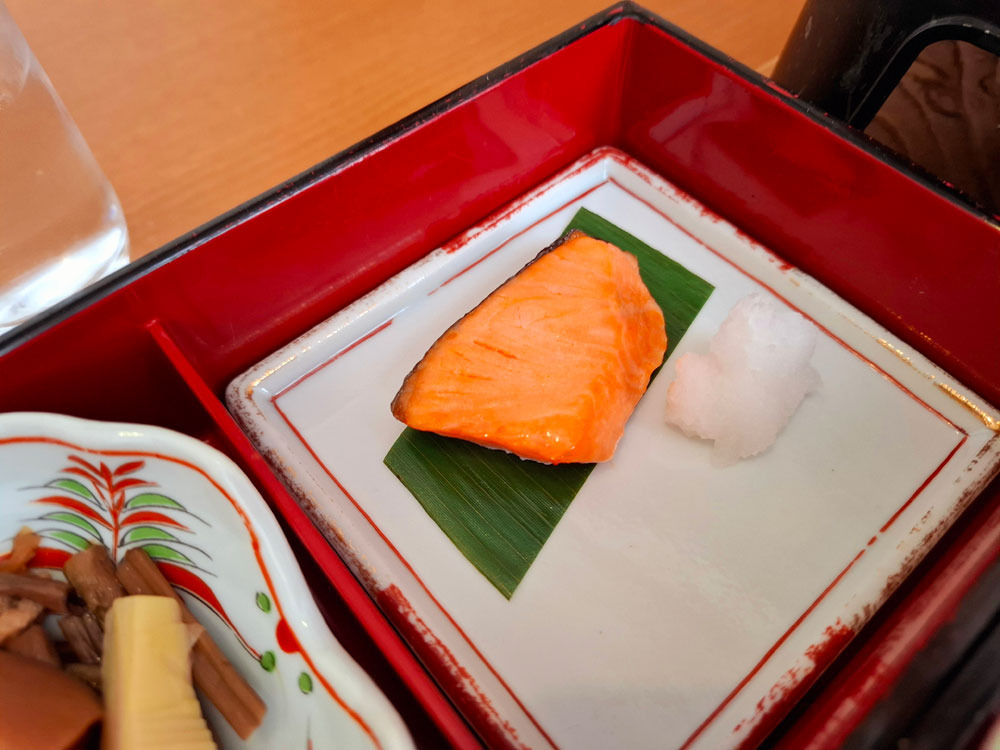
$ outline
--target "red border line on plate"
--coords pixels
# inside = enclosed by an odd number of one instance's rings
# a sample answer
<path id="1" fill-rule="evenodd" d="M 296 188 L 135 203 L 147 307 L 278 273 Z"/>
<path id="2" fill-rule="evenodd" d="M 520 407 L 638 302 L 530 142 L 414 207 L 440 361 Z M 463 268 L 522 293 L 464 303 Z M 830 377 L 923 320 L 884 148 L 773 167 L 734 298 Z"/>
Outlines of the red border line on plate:
<path id="1" fill-rule="evenodd" d="M 584 172 L 605 158 L 622 152 L 612 146 L 603 146 L 596 149 L 559 173 L 527 195 L 517 198 L 489 216 L 479 224 L 454 238 L 441 247 L 448 254 L 454 253 L 472 241 L 510 218 L 522 208 L 533 202 L 558 185 Z M 575 200 L 579 199 L 603 184 L 606 180 L 578 196 Z M 522 230 L 510 238 L 516 237 L 527 230 Z"/>
<path id="2" fill-rule="evenodd" d="M 686 750 L 728 705 L 732 700 L 763 667 L 778 649 L 863 555 L 872 542 L 870 540 L 856 555 L 791 626 L 769 649 L 762 658 L 700 725 L 695 730 L 678 750 Z M 944 467 L 969 437 L 965 434 L 933 472 L 925 480 L 897 512 L 883 530 L 914 500 Z M 817 664 L 816 667 L 820 668 L 826 665 Z"/>
<path id="3" fill-rule="evenodd" d="M 356 340 L 319 366 L 301 376 L 293 381 L 271 397 L 272 403 L 276 398 L 297 386 L 335 361 L 349 352 L 356 347 L 377 334 L 389 326 L 394 320 L 391 318 L 378 326 Z"/>
<path id="4" fill-rule="evenodd" d="M 582 192 L 572 200 L 560 206 L 523 229 L 512 235 L 492 250 L 487 253 L 443 282 L 434 290 L 430 294 L 447 285 L 502 249 L 511 242 L 574 203 L 581 200 L 602 186 L 608 184 L 608 179 Z"/>
<path id="5" fill-rule="evenodd" d="M 44 443 L 62 446 L 79 452 L 105 456 L 138 456 L 157 459 L 183 466 L 201 475 L 221 494 L 227 499 L 242 520 L 249 535 L 257 562 L 281 619 L 287 623 L 280 599 L 276 592 L 270 575 L 262 559 L 259 541 L 246 513 L 235 500 L 216 480 L 200 467 L 186 460 L 157 452 L 128 450 L 101 450 L 89 448 L 58 439 L 44 436 L 20 436 L 8 438 L 0 438 L 0 445 L 20 443 Z M 299 643 L 299 650 L 304 660 L 332 698 L 338 703 L 369 737 L 377 748 L 382 748 L 381 744 L 371 728 L 360 715 L 344 701 L 322 673 L 318 670 L 310 657 Z"/>
<path id="6" fill-rule="evenodd" d="M 435 604 L 478 657 L 500 683 L 532 723 L 555 750 L 559 748 L 493 666 L 484 656 L 465 632 L 432 593 L 410 564 L 402 555 L 376 523 L 326 465 L 276 402 L 277 394 L 271 397 L 271 404 L 317 463 L 372 527 L 390 550 L 394 553 L 431 600 Z M 496 710 L 489 706 L 490 712 L 496 715 Z"/>
<path id="7" fill-rule="evenodd" d="M 968 434 L 964 429 L 956 425 L 939 411 L 918 397 L 898 380 L 831 331 L 777 292 L 769 285 L 765 283 L 707 244 L 668 216 L 658 208 L 623 185 L 613 178 L 607 179 L 638 201 L 644 204 L 732 267 L 767 290 L 789 307 L 805 317 L 824 333 L 895 385 L 905 393 L 954 429 L 964 435 Z M 780 261 L 773 253 L 747 237 L 747 242 L 757 249 L 768 253 Z M 720 217 L 704 208 L 704 212 L 721 221 L 725 221 Z M 623 164 L 627 169 L 634 170 L 631 165 Z"/>
<path id="8" fill-rule="evenodd" d="M 737 685 L 716 709 L 712 712 L 683 744 L 679 750 L 686 750 L 696 739 L 714 720 L 757 673 L 802 622 L 815 608 L 819 603 L 846 574 L 851 568 L 863 555 L 865 551 L 863 548 L 833 580 L 780 638 L 771 646 L 758 663 Z"/>
<path id="9" fill-rule="evenodd" d="M 658 208 L 613 178 L 609 177 L 509 238 L 496 248 L 457 273 L 439 286 L 443 286 L 495 253 L 512 240 L 606 184 L 611 183 L 649 208 L 741 273 L 766 289 L 788 306 L 803 315 L 826 335 L 860 359 L 915 401 L 962 435 L 960 441 L 908 499 L 890 518 L 879 533 L 884 533 L 900 515 L 941 471 L 968 438 L 968 433 L 907 388 L 899 381 L 762 281 L 707 244 Z M 432 593 L 413 568 L 353 496 L 326 465 L 277 403 L 277 399 L 332 362 L 389 325 L 391 319 L 356 341 L 319 367 L 301 377 L 269 398 L 272 405 L 307 451 L 371 526 L 409 572 L 427 595 L 554 749 L 559 749 L 506 682 Z M 687 748 L 759 671 L 781 645 L 843 577 L 864 553 L 862 549 L 783 635 L 772 645 L 763 658 L 696 730 L 681 748 Z M 612 159 L 642 179 L 637 163 L 625 154 L 608 148 L 601 157 Z M 700 208 L 704 215 L 723 221 L 719 216 L 685 194 L 677 192 L 676 197 L 687 199 Z M 775 255 L 751 239 L 745 238 L 756 249 Z M 463 243 L 448 246 L 450 252 L 455 252 Z M 467 242 L 476 237 L 478 233 L 467 234 Z M 561 179 L 566 180 L 578 172 L 572 171 Z M 656 186 L 650 183 L 650 187 L 669 197 Z M 592 166 L 598 160 L 589 160 L 588 166 Z M 513 212 L 506 212 L 504 218 Z"/>
<path id="10" fill-rule="evenodd" d="M 927 477 L 924 481 L 911 496 L 890 518 L 879 531 L 883 534 L 896 520 L 945 466 L 969 437 L 966 433 L 944 460 L 931 475 Z"/>
<path id="11" fill-rule="evenodd" d="M 922 406 L 964 437 L 946 459 L 918 488 L 916 492 L 896 511 L 880 529 L 880 533 L 886 532 L 897 519 L 937 474 L 968 437 L 968 432 L 954 423 L 939 411 L 913 393 L 898 380 L 831 331 L 777 292 L 771 287 L 704 242 L 684 227 L 680 225 L 655 206 L 626 187 L 610 176 L 608 181 L 613 183 L 626 193 L 645 205 L 745 276 L 751 279 L 770 292 L 777 298 L 811 322 L 826 335 L 874 370 Z M 773 253 L 749 238 L 745 240 L 756 248 L 777 258 Z M 642 179 L 642 175 L 636 173 L 634 164 L 622 163 L 622 165 L 635 173 Z M 719 220 L 722 218 L 704 208 L 704 211 Z M 652 189 L 658 189 L 651 184 Z"/>
<path id="12" fill-rule="evenodd" d="M 269 398 L 273 407 L 307 451 L 403 564 L 431 600 L 435 604 L 478 657 L 500 683 L 519 707 L 553 748 L 559 749 L 553 740 L 469 637 L 432 593 L 408 562 L 346 488 L 325 464 L 277 403 L 276 400 L 393 323 L 391 318 L 336 353 L 330 359 L 290 383 Z M 499 245 L 444 281 L 428 293 L 429 296 L 496 253 L 514 240 L 604 185 L 609 184 L 607 179 L 589 188 L 505 240 Z M 485 223 L 492 227 L 511 217 L 517 210 L 561 182 L 576 176 L 608 156 L 613 156 L 613 150 L 601 149 L 599 154 L 594 154 L 582 164 L 568 170 L 558 181 L 551 184 L 530 200 L 521 201 L 511 208 L 502 211 L 494 218 Z M 483 231 L 471 230 L 460 241 L 448 243 L 445 247 L 449 255 L 481 235 Z"/>

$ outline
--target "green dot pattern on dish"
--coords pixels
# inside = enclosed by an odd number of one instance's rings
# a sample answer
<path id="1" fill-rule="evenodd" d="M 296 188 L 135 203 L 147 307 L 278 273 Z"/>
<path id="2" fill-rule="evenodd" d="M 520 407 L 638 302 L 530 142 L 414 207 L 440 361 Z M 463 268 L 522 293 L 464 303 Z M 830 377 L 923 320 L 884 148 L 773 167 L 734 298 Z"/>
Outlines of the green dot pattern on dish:
<path id="1" fill-rule="evenodd" d="M 459 440 L 405 428 L 383 461 L 461 552 L 505 597 L 509 599 L 596 465 L 590 464 L 569 464 L 549 466 Z M 581 208 L 565 230 L 578 229 L 589 235 L 609 242 L 638 258 L 640 274 L 652 297 L 662 309 L 669 340 L 665 358 L 669 357 L 715 288 L 670 258 L 594 213 Z"/>
<path id="2" fill-rule="evenodd" d="M 268 672 L 274 671 L 276 664 L 276 657 L 274 652 L 269 650 L 260 655 L 260 664 L 263 669 Z"/>
<path id="3" fill-rule="evenodd" d="M 299 688 L 303 694 L 308 694 L 312 692 L 313 688 L 313 681 L 310 675 L 303 671 L 299 676 L 298 683 Z"/>
<path id="4" fill-rule="evenodd" d="M 263 592 L 258 592 L 256 596 L 256 604 L 262 612 L 267 613 L 271 611 L 271 603 L 269 597 Z"/>

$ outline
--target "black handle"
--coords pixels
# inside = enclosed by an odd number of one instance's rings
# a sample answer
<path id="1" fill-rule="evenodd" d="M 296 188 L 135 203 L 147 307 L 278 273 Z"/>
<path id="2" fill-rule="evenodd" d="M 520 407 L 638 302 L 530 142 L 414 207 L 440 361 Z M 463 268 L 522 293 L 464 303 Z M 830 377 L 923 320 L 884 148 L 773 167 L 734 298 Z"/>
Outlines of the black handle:
<path id="1" fill-rule="evenodd" d="M 863 128 L 869 123 L 923 48 L 934 42 L 948 39 L 970 42 L 1000 56 L 1000 3 L 995 0 L 807 0 L 779 59 L 772 77 L 778 84 L 854 127 Z"/>

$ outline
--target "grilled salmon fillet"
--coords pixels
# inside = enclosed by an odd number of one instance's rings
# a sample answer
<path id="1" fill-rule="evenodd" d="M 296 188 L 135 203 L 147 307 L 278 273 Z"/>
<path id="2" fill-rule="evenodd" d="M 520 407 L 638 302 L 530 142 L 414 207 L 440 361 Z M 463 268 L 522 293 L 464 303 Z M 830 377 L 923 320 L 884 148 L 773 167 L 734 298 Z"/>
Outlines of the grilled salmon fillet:
<path id="1" fill-rule="evenodd" d="M 661 364 L 667 344 L 663 314 L 640 278 L 637 259 L 615 247 L 574 230 L 545 251 L 444 333 L 408 375 L 392 404 L 392 414 L 410 427 L 512 452 L 523 458 L 551 464 L 600 462 L 611 459 L 629 418 L 647 386 L 652 372 Z"/>

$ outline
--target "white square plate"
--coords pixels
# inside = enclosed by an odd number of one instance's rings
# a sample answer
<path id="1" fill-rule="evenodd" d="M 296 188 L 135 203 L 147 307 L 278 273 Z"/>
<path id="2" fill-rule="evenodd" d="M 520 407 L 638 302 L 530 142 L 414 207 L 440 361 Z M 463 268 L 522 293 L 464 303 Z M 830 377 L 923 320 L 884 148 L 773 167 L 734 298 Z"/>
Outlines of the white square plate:
<path id="1" fill-rule="evenodd" d="M 227 393 L 230 408 L 327 536 L 484 736 L 494 744 L 536 748 L 736 747 L 785 693 L 826 666 L 998 469 L 997 411 L 844 302 L 621 152 L 605 148 L 593 153 L 485 222 L 422 260 L 233 381 Z M 635 411 L 613 460 L 597 467 L 550 536 L 510 601 L 468 562 L 382 461 L 402 429 L 388 408 L 404 377 L 441 333 L 559 236 L 579 207 L 586 207 L 674 259 L 716 288 Z M 725 469 L 712 465 L 710 444 L 688 438 L 663 423 L 663 410 L 676 359 L 687 351 L 701 352 L 737 300 L 763 289 L 812 319 L 822 331 L 813 362 L 824 380 L 820 390 L 807 398 L 772 450 Z"/>

